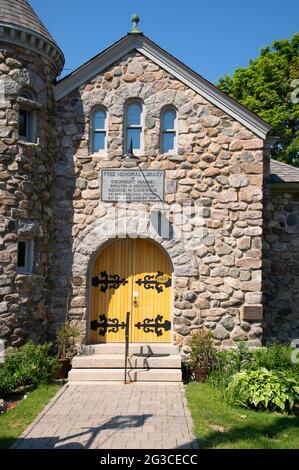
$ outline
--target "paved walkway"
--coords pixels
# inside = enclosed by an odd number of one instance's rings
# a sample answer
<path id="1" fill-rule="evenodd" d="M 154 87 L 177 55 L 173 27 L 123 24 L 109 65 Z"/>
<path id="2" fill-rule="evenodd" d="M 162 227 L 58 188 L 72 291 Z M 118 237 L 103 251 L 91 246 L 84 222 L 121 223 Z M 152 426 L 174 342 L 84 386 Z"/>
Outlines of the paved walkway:
<path id="1" fill-rule="evenodd" d="M 172 449 L 197 448 L 196 440 L 192 432 L 192 420 L 187 406 L 183 385 L 178 383 L 161 384 L 157 383 L 137 383 L 125 385 L 117 383 L 71 383 L 64 386 L 29 427 L 15 443 L 12 448 L 20 449 L 87 448 L 96 449 Z"/>

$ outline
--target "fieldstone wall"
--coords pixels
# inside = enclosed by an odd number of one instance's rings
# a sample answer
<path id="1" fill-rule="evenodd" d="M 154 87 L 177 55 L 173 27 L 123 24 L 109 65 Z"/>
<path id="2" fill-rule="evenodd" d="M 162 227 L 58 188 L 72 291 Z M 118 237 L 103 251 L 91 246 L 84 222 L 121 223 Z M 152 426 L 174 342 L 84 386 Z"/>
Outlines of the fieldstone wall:
<path id="1" fill-rule="evenodd" d="M 263 324 L 265 340 L 274 339 L 285 342 L 289 342 L 293 339 L 299 338 L 299 192 L 273 189 L 269 194 L 269 198 L 265 205 L 264 252 L 264 271 L 263 275 L 264 293 L 264 319 Z"/>
<path id="2" fill-rule="evenodd" d="M 12 47 L 0 42 L 0 77 L 1 85 L 0 108 L 0 338 L 6 340 L 7 345 L 18 346 L 28 339 L 39 341 L 46 339 L 49 319 L 49 296 L 50 238 L 52 219 L 52 192 L 55 133 L 53 85 L 55 74 L 49 61 L 28 50 L 20 47 Z M 25 90 L 30 90 L 36 97 L 36 108 L 38 140 L 36 144 L 18 141 L 18 114 L 19 106 L 18 95 Z M 16 274 L 17 250 L 17 237 L 34 239 L 35 245 L 34 273 L 29 276 Z"/>
<path id="3" fill-rule="evenodd" d="M 141 98 L 144 106 L 144 162 L 140 164 L 143 169 L 164 169 L 166 173 L 166 204 L 189 202 L 200 203 L 204 223 L 202 244 L 186 254 L 185 245 L 173 239 L 160 240 L 158 232 L 150 237 L 160 241 L 171 257 L 175 273 L 173 316 L 174 329 L 173 342 L 182 345 L 192 330 L 204 325 L 212 329 L 216 343 L 225 347 L 234 346 L 238 340 L 247 339 L 251 346 L 261 345 L 262 328 L 260 320 L 242 321 L 243 306 L 261 307 L 262 224 L 263 174 L 263 141 L 234 120 L 138 52 L 123 57 L 120 61 L 61 100 L 57 110 L 57 125 L 59 148 L 57 154 L 55 180 L 54 233 L 53 260 L 51 273 L 53 289 L 52 294 L 52 333 L 64 319 L 67 311 L 70 319 L 79 322 L 88 344 L 89 306 L 89 272 L 92 261 L 98 252 L 113 234 L 108 231 L 115 205 L 101 202 L 100 174 L 103 168 L 124 168 L 123 127 L 124 108 L 128 99 Z M 167 105 L 175 105 L 178 115 L 178 152 L 174 155 L 162 155 L 159 149 L 160 119 L 161 110 Z M 91 113 L 96 105 L 104 105 L 108 112 L 108 150 L 106 155 L 90 154 L 89 130 Z M 141 236 L 143 232 L 138 225 L 140 214 L 139 205 L 133 203 L 127 216 L 133 236 Z M 177 225 L 187 234 L 196 223 L 194 217 Z M 146 205 L 145 213 L 149 212 L 150 206 Z"/>

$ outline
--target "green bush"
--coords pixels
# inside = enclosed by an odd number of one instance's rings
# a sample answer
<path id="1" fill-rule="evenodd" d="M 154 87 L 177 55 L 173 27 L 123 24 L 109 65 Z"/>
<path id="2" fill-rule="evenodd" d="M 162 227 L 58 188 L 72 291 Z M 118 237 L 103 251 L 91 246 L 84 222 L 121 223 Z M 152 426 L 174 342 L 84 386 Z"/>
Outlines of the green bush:
<path id="1" fill-rule="evenodd" d="M 274 342 L 270 344 L 267 348 L 261 348 L 254 351 L 249 350 L 245 342 L 239 342 L 237 349 L 232 349 L 216 352 L 214 364 L 208 380 L 212 384 L 218 387 L 225 389 L 230 381 L 232 376 L 238 372 L 245 370 L 255 370 L 261 368 L 265 368 L 269 370 L 285 372 L 289 377 L 299 381 L 299 364 L 292 363 L 291 358 L 292 348 L 285 345 Z"/>
<path id="2" fill-rule="evenodd" d="M 42 345 L 37 345 L 32 342 L 28 342 L 23 346 L 10 352 L 5 359 L 4 364 L 0 365 L 0 396 L 13 392 L 24 386 L 31 386 L 36 387 L 38 384 L 50 382 L 57 367 L 57 359 L 50 355 L 51 344 L 47 343 Z"/>
<path id="3" fill-rule="evenodd" d="M 80 330 L 77 325 L 67 322 L 60 327 L 57 331 L 57 335 L 58 355 L 59 359 L 65 360 L 67 357 L 71 357 L 75 355 L 76 349 L 76 342 L 80 335 Z"/>
<path id="4" fill-rule="evenodd" d="M 208 380 L 211 384 L 225 389 L 234 374 L 242 370 L 247 369 L 251 369 L 255 367 L 254 354 L 248 348 L 245 342 L 239 342 L 237 349 L 230 349 L 223 351 L 218 351 L 215 356 L 215 360 L 210 374 Z"/>
<path id="5" fill-rule="evenodd" d="M 214 345 L 211 331 L 207 330 L 203 328 L 193 333 L 187 343 L 191 350 L 189 364 L 190 367 L 193 368 L 199 367 L 200 368 L 210 368 L 213 363 L 216 351 Z"/>
<path id="6" fill-rule="evenodd" d="M 291 362 L 291 356 L 293 349 L 286 345 L 277 343 L 278 342 L 272 342 L 265 348 L 259 349 L 254 352 L 255 363 L 256 367 L 264 367 L 269 370 L 280 370 L 284 372 L 288 370 L 299 373 L 299 365 Z"/>
<path id="7" fill-rule="evenodd" d="M 291 411 L 295 403 L 299 403 L 299 387 L 298 381 L 290 377 L 285 373 L 281 371 L 268 370 L 262 367 L 252 371 L 244 370 L 235 374 L 232 378 L 224 394 L 226 400 L 229 404 L 243 407 L 275 411 Z"/>

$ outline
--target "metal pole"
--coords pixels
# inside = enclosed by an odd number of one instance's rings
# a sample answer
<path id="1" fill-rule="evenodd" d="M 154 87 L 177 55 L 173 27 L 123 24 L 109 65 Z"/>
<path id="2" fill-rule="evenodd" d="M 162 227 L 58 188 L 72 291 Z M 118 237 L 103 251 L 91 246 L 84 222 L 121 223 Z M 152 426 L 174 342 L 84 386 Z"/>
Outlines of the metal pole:
<path id="1" fill-rule="evenodd" d="M 127 312 L 126 317 L 125 336 L 125 368 L 124 381 L 125 385 L 127 382 L 127 366 L 129 350 L 129 332 L 130 322 L 129 324 L 130 318 L 130 312 Z"/>

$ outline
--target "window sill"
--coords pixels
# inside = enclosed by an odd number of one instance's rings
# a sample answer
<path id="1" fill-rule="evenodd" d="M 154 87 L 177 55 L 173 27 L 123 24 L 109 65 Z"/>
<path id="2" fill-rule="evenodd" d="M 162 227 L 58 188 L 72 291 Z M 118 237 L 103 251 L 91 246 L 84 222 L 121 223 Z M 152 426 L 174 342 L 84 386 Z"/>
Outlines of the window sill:
<path id="1" fill-rule="evenodd" d="M 37 147 L 40 145 L 39 142 L 34 142 L 23 140 L 22 138 L 18 138 L 17 141 L 18 144 L 24 145 L 28 146 Z"/>
<path id="2" fill-rule="evenodd" d="M 107 151 L 101 152 L 102 151 L 98 152 L 91 152 L 89 155 L 89 157 L 101 157 L 107 159 L 108 159 L 108 155 Z"/>
<path id="3" fill-rule="evenodd" d="M 167 156 L 165 157 L 169 156 L 173 156 L 178 154 L 176 150 L 172 150 L 174 151 L 162 152 L 161 150 L 160 155 L 163 156 Z"/>
<path id="4" fill-rule="evenodd" d="M 17 270 L 16 271 L 17 276 L 26 276 L 26 277 L 30 276 L 34 276 L 34 273 L 25 271 L 23 272 L 21 272 Z"/>
<path id="5" fill-rule="evenodd" d="M 144 150 L 133 150 L 133 154 L 138 157 L 140 157 L 144 156 L 144 152 L 145 154 Z M 125 155 L 127 155 L 126 153 Z"/>

